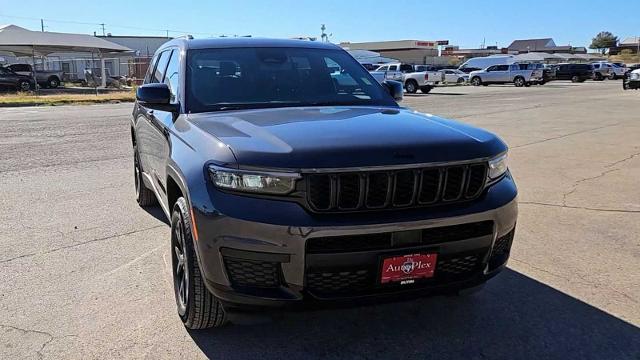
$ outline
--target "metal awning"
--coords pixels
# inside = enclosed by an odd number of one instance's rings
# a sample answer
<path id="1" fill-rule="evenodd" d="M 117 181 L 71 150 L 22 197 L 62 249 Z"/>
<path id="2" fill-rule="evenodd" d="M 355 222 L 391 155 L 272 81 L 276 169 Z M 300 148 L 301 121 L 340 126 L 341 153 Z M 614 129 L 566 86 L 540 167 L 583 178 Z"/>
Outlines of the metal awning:
<path id="1" fill-rule="evenodd" d="M 133 51 L 126 47 L 94 36 L 82 34 L 31 31 L 15 25 L 5 25 L 0 27 L 0 51 L 5 51 L 10 52 L 18 56 L 46 56 L 52 53 L 61 52 L 81 52 L 114 53 L 128 52 Z"/>
<path id="2" fill-rule="evenodd" d="M 34 82 L 37 84 L 35 73 L 35 57 L 46 56 L 52 53 L 67 52 L 81 52 L 98 53 L 101 60 L 102 76 L 102 86 L 106 87 L 106 75 L 104 69 L 104 59 L 103 55 L 121 53 L 132 52 L 132 50 L 126 47 L 91 35 L 64 33 L 31 31 L 15 25 L 4 25 L 0 27 L 0 51 L 12 53 L 16 56 L 30 56 L 34 58 L 33 71 Z"/>

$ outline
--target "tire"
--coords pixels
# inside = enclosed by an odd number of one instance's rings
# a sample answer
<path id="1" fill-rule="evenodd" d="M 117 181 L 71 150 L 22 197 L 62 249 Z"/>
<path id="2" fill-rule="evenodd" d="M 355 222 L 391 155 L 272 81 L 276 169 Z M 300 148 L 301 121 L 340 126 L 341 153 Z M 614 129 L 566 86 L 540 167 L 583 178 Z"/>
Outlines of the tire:
<path id="1" fill-rule="evenodd" d="M 223 326 L 227 321 L 226 314 L 220 302 L 206 287 L 197 261 L 192 234 L 192 224 L 186 200 L 181 196 L 174 205 L 171 220 L 171 237 L 172 271 L 175 297 L 179 315 L 185 327 L 189 329 L 203 329 Z"/>
<path id="2" fill-rule="evenodd" d="M 138 204 L 142 207 L 146 207 L 154 205 L 157 203 L 156 197 L 152 190 L 151 190 L 145 185 L 142 173 L 143 171 L 141 166 L 139 154 L 136 146 L 134 146 L 134 183 L 136 195 L 136 200 Z"/>
<path id="3" fill-rule="evenodd" d="M 582 82 L 580 80 L 580 77 L 576 75 L 573 75 L 571 78 L 571 82 L 574 83 Z"/>
<path id="4" fill-rule="evenodd" d="M 57 88 L 60 84 L 60 82 L 58 78 L 54 76 L 52 76 L 48 78 L 47 82 L 47 86 L 50 88 Z"/>
<path id="5" fill-rule="evenodd" d="M 604 79 L 604 78 L 602 74 L 598 72 L 596 72 L 594 76 L 594 80 L 599 81 L 605 80 Z"/>
<path id="6" fill-rule="evenodd" d="M 17 89 L 20 91 L 29 91 L 31 88 L 31 84 L 29 81 L 25 80 L 20 80 L 17 85 Z"/>
<path id="7" fill-rule="evenodd" d="M 431 86 L 424 86 L 420 88 L 421 92 L 425 94 L 427 94 L 431 91 L 433 87 Z"/>
<path id="8" fill-rule="evenodd" d="M 457 79 L 457 84 L 462 85 L 460 84 L 464 84 L 465 81 L 463 77 L 461 77 Z"/>
<path id="9" fill-rule="evenodd" d="M 626 81 L 627 80 L 623 79 L 623 86 L 622 84 L 623 90 L 628 90 L 628 86 Z"/>
<path id="10" fill-rule="evenodd" d="M 520 76 L 516 76 L 518 77 L 515 77 L 513 82 L 516 87 L 521 87 L 525 86 L 526 83 L 524 78 Z"/>
<path id="11" fill-rule="evenodd" d="M 405 84 L 405 89 L 407 92 L 408 93 L 415 94 L 418 90 L 418 85 L 416 81 L 414 80 L 407 80 Z"/>
<path id="12" fill-rule="evenodd" d="M 482 81 L 480 77 L 476 76 L 477 77 L 473 77 L 471 80 L 472 85 L 477 86 L 478 86 L 482 85 Z"/>
<path id="13" fill-rule="evenodd" d="M 608 79 L 611 80 L 616 80 L 617 78 L 616 74 L 615 73 L 611 73 L 610 75 L 609 73 Z"/>
<path id="14" fill-rule="evenodd" d="M 544 81 L 541 81 L 537 84 L 541 86 L 546 84 L 546 81 L 542 80 Z"/>

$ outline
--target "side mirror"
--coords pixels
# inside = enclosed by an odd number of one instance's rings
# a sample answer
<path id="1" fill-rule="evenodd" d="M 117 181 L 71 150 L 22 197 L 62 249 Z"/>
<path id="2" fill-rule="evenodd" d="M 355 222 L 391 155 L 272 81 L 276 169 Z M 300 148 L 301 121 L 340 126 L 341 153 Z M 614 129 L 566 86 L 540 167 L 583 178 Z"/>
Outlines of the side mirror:
<path id="1" fill-rule="evenodd" d="M 161 83 L 152 83 L 143 85 L 137 88 L 136 94 L 136 98 L 139 104 L 145 107 L 156 110 L 174 112 L 178 112 L 178 104 L 170 104 L 171 93 L 167 84 Z"/>
<path id="2" fill-rule="evenodd" d="M 403 85 L 401 82 L 390 80 L 385 80 L 382 84 L 383 86 L 387 91 L 394 99 L 394 100 L 399 102 L 403 100 Z"/>

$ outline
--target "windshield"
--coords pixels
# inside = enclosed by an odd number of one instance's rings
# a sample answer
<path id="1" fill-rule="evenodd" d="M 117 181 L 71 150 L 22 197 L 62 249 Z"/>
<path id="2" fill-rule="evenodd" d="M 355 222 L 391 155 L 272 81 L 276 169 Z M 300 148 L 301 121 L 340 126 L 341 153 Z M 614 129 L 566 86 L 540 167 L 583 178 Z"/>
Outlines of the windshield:
<path id="1" fill-rule="evenodd" d="M 197 49 L 189 51 L 187 65 L 187 108 L 189 112 L 197 112 L 257 108 L 296 106 L 346 105 L 368 105 L 399 106 L 392 98 L 364 68 L 348 54 L 341 50 L 313 49 L 309 48 L 226 48 L 222 49 Z"/>

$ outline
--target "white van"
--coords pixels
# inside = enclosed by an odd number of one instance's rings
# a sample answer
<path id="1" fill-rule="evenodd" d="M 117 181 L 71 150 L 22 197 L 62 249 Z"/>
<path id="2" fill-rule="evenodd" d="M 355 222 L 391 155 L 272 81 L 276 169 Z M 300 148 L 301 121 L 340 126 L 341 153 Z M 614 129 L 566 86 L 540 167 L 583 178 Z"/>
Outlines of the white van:
<path id="1" fill-rule="evenodd" d="M 493 56 L 471 58 L 459 66 L 458 70 L 460 70 L 466 73 L 470 73 L 471 71 L 484 70 L 490 66 L 497 65 L 509 65 L 515 62 L 514 55 L 491 55 Z"/>

